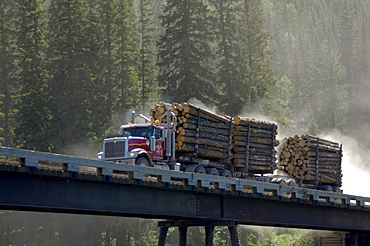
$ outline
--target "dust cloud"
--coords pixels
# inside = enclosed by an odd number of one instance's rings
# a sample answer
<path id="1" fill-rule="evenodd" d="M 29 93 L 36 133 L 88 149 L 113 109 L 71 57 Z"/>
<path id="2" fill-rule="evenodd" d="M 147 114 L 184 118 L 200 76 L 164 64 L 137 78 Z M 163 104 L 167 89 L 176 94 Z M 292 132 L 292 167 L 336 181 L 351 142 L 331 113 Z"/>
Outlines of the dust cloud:
<path id="1" fill-rule="evenodd" d="M 369 159 L 368 155 L 364 155 L 365 151 L 362 151 L 358 140 L 354 138 L 344 134 L 338 130 L 333 131 L 322 134 L 322 138 L 341 143 L 343 148 L 342 167 L 342 176 L 343 174 L 342 183 L 342 189 L 344 194 L 356 195 L 359 196 L 370 197 L 370 191 L 368 187 L 370 180 L 370 172 L 367 166 Z"/>
<path id="2" fill-rule="evenodd" d="M 217 106 L 213 105 L 210 106 L 205 104 L 201 101 L 196 98 L 190 98 L 187 102 L 191 104 L 193 104 L 201 108 L 209 111 L 213 113 L 216 113 L 217 111 Z"/>

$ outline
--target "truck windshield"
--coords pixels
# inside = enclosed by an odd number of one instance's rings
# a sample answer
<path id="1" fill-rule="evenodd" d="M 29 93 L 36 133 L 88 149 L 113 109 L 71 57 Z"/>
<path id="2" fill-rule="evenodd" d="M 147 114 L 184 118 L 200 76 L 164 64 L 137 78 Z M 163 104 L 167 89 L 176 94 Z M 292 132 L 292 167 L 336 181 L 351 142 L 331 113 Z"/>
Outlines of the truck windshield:
<path id="1" fill-rule="evenodd" d="M 152 128 L 146 128 L 140 127 L 142 128 L 124 128 L 122 131 L 122 135 L 129 136 L 133 136 L 149 138 L 150 137 L 152 132 Z"/>

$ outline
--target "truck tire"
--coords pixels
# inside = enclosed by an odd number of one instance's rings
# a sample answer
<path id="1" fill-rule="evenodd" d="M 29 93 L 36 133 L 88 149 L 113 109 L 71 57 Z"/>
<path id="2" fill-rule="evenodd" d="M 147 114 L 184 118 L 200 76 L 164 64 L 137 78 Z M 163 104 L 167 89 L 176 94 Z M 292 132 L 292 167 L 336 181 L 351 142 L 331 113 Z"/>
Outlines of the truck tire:
<path id="1" fill-rule="evenodd" d="M 196 167 L 194 171 L 194 173 L 206 174 L 206 170 L 202 165 L 201 167 L 200 165 Z"/>
<path id="2" fill-rule="evenodd" d="M 217 169 L 215 168 L 207 168 L 206 170 L 207 174 L 217 176 L 219 176 L 219 173 Z"/>
<path id="3" fill-rule="evenodd" d="M 230 171 L 228 170 L 220 170 L 219 173 L 220 176 L 227 177 L 232 177 L 232 175 Z"/>
<path id="4" fill-rule="evenodd" d="M 297 186 L 296 181 L 293 179 L 288 179 L 286 182 L 287 185 L 290 186 Z"/>
<path id="5" fill-rule="evenodd" d="M 337 193 L 341 193 L 340 194 L 344 192 L 339 188 L 341 187 L 338 186 L 333 186 L 332 189 L 333 187 L 333 192 Z"/>
<path id="6" fill-rule="evenodd" d="M 275 183 L 281 185 L 287 185 L 286 180 L 285 178 L 277 178 Z"/>
<path id="7" fill-rule="evenodd" d="M 333 189 L 331 185 L 322 185 L 320 188 L 320 190 L 331 192 L 333 192 Z"/>
<path id="8" fill-rule="evenodd" d="M 143 166 L 145 166 L 150 167 L 150 163 L 148 159 L 144 157 L 140 157 L 136 159 L 136 165 Z"/>

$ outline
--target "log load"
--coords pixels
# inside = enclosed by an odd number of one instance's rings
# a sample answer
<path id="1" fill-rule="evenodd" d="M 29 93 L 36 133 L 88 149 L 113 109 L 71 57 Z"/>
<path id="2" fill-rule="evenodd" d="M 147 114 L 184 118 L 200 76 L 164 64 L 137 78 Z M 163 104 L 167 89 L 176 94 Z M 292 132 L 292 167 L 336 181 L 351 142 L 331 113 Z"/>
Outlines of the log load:
<path id="1" fill-rule="evenodd" d="M 166 117 L 161 117 L 169 108 L 177 116 L 176 137 L 176 151 L 179 153 L 188 154 L 202 158 L 207 158 L 223 165 L 228 165 L 233 167 L 236 173 L 251 174 L 257 174 L 272 173 L 276 166 L 276 152 L 275 147 L 279 143 L 276 138 L 277 132 L 277 126 L 271 122 L 261 121 L 239 116 L 232 118 L 231 117 L 217 114 L 189 103 L 162 103 L 157 104 L 149 111 L 153 122 L 160 117 L 163 124 L 167 121 Z"/>
<path id="2" fill-rule="evenodd" d="M 341 163 L 342 149 L 340 144 L 309 135 L 296 136 L 283 139 L 281 149 L 279 150 L 278 157 L 279 161 L 278 166 L 286 171 L 289 176 L 293 176 L 301 180 L 305 183 L 316 184 L 327 184 L 341 186 L 342 182 Z"/>
<path id="3" fill-rule="evenodd" d="M 241 173 L 256 174 L 272 173 L 276 168 L 276 153 L 275 146 L 279 145 L 279 141 L 276 139 L 277 133 L 277 126 L 273 123 L 240 116 L 237 116 L 233 118 L 234 125 L 233 130 L 233 146 L 232 150 L 234 158 L 232 160 L 232 164 L 235 168 L 235 169 Z"/>
<path id="4" fill-rule="evenodd" d="M 177 116 L 176 135 L 176 152 L 185 155 L 208 159 L 223 166 L 228 165 L 230 158 L 232 158 L 231 151 L 231 131 L 233 123 L 230 119 L 189 103 L 162 103 L 157 104 L 149 111 L 153 122 L 160 117 L 169 109 Z M 163 117 L 160 122 L 167 123 L 167 117 Z"/>

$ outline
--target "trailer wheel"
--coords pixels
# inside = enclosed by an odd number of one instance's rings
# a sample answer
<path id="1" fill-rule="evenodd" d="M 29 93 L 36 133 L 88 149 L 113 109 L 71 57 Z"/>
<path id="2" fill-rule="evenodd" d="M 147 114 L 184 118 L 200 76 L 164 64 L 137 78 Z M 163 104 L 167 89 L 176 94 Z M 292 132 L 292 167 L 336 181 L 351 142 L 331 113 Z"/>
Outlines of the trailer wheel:
<path id="1" fill-rule="evenodd" d="M 296 181 L 293 179 L 288 179 L 286 183 L 287 183 L 288 186 L 297 186 Z"/>
<path id="2" fill-rule="evenodd" d="M 194 173 L 206 174 L 206 170 L 202 165 L 201 167 L 200 165 L 196 167 L 194 171 Z"/>
<path id="3" fill-rule="evenodd" d="M 320 188 L 320 190 L 331 192 L 333 192 L 333 187 L 330 185 L 322 185 Z"/>
<path id="4" fill-rule="evenodd" d="M 277 178 L 276 181 L 277 184 L 282 185 L 287 185 L 286 180 L 283 178 Z"/>
<path id="5" fill-rule="evenodd" d="M 150 166 L 150 164 L 148 159 L 144 157 L 140 157 L 136 159 L 136 165 L 143 166 L 151 167 Z"/>
<path id="6" fill-rule="evenodd" d="M 340 193 L 341 195 L 342 191 L 339 186 L 333 186 L 332 189 L 333 187 L 333 192 L 338 193 Z"/>
<path id="7" fill-rule="evenodd" d="M 227 177 L 232 177 L 232 175 L 230 171 L 228 170 L 220 170 L 219 173 L 220 176 Z"/>
<path id="8" fill-rule="evenodd" d="M 206 169 L 207 174 L 217 176 L 219 176 L 219 173 L 217 169 L 215 168 L 210 168 Z"/>
<path id="9" fill-rule="evenodd" d="M 291 187 L 297 186 L 296 182 L 295 180 L 290 178 L 291 179 L 287 179 L 286 181 L 286 185 L 289 186 L 293 186 Z M 288 198 L 293 198 L 294 196 L 292 192 L 284 192 L 283 197 Z"/>

